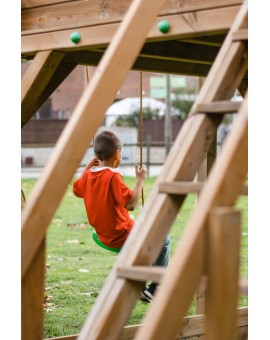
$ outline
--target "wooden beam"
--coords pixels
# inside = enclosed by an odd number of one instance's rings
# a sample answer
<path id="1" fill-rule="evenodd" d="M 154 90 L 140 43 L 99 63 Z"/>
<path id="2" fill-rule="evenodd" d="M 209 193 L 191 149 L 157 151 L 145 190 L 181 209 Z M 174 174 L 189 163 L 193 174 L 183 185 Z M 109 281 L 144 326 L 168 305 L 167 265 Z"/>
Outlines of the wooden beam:
<path id="1" fill-rule="evenodd" d="M 198 105 L 197 106 L 196 111 L 199 113 L 210 113 L 219 114 L 236 113 L 238 110 L 240 106 L 240 103 L 238 102 L 226 101 L 213 101 L 215 102 L 207 103 L 202 103 Z"/>
<path id="2" fill-rule="evenodd" d="M 28 121 L 35 112 L 35 110 L 37 107 L 36 103 L 47 86 L 52 77 L 64 56 L 64 53 L 55 52 L 51 51 L 38 52 L 30 66 L 27 70 L 22 80 L 21 108 L 22 122 L 22 126 Z"/>
<path id="3" fill-rule="evenodd" d="M 37 339 L 43 339 L 43 313 L 44 315 L 43 306 L 44 299 L 45 277 L 45 240 L 43 239 L 39 246 L 35 256 L 22 282 L 21 291 L 21 330 L 22 340 Z"/>
<path id="4" fill-rule="evenodd" d="M 176 334 L 179 328 L 178 320 L 166 320 L 167 325 L 166 330 L 162 330 L 164 324 L 162 321 L 167 312 L 173 309 L 182 318 L 197 286 L 191 287 L 195 275 L 195 269 L 200 272 L 202 269 L 198 265 L 199 258 L 203 256 L 198 247 L 199 241 L 203 242 L 205 235 L 204 233 L 209 211 L 214 206 L 233 205 L 240 189 L 241 183 L 245 178 L 247 170 L 247 98 L 246 98 L 231 134 L 223 148 L 219 162 L 215 163 L 209 177 L 207 187 L 201 194 L 197 208 L 186 227 L 186 232 L 182 237 L 181 242 L 175 251 L 174 256 L 164 276 L 162 284 L 148 312 L 144 321 L 145 325 L 137 335 L 135 339 L 141 339 L 143 335 L 146 339 L 153 339 L 157 338 L 157 333 L 162 338 L 166 332 L 166 338 L 173 338 Z M 185 259 L 182 258 L 185 253 Z M 192 272 L 189 268 L 193 268 Z M 186 295 L 189 294 L 189 299 Z M 183 298 L 183 291 L 185 295 Z"/>
<path id="5" fill-rule="evenodd" d="M 199 194 L 206 184 L 206 182 L 200 182 L 184 181 L 179 182 L 175 181 L 174 182 L 170 182 L 166 181 L 168 182 L 161 182 L 159 185 L 159 192 L 161 193 L 165 193 L 173 195 L 183 195 L 195 193 L 198 194 L 198 192 Z M 245 195 L 249 194 L 248 193 L 248 187 L 245 185 L 243 185 L 240 190 L 240 194 Z"/>
<path id="6" fill-rule="evenodd" d="M 115 95 L 141 48 L 148 30 L 158 12 L 159 7 L 157 1 L 154 10 L 150 2 L 146 2 L 139 0 L 133 2 L 131 6 L 130 11 L 106 52 L 99 66 L 99 72 L 96 72 L 71 118 L 65 128 L 43 173 L 32 192 L 22 214 L 22 278 L 24 278 L 29 267 L 41 242 L 45 235 L 47 228 L 66 189 L 95 132 L 102 122 L 107 108 L 113 100 Z M 149 18 L 141 22 L 139 26 L 137 24 L 143 16 Z M 59 163 L 65 171 L 59 171 Z M 159 5 L 163 2 L 160 0 Z"/>
<path id="7" fill-rule="evenodd" d="M 232 37 L 232 40 L 235 41 L 247 41 L 248 39 L 248 29 L 243 29 L 239 30 L 235 32 L 234 33 Z"/>
<path id="8" fill-rule="evenodd" d="M 72 29 L 78 30 L 83 27 L 91 25 L 91 26 L 102 25 L 114 22 L 121 22 L 123 19 L 131 3 L 131 0 L 111 0 L 108 2 L 86 1 L 82 0 L 70 1 L 47 1 L 42 0 L 40 1 L 22 1 L 22 12 L 21 19 L 22 31 L 28 33 L 41 33 L 55 30 Z M 160 16 L 193 12 L 216 8 L 225 8 L 229 6 L 241 5 L 241 0 L 209 0 L 202 2 L 192 0 L 182 6 L 175 2 L 166 0 L 159 14 Z"/>
<path id="9" fill-rule="evenodd" d="M 33 98 L 32 103 L 32 105 L 26 113 L 22 115 L 22 127 L 26 124 L 31 117 L 29 116 L 32 112 L 32 116 L 50 96 L 66 78 L 75 68 L 77 65 L 77 63 L 69 63 L 62 61 L 51 78 L 47 85 L 42 92 L 39 97 L 35 98 Z"/>
<path id="10" fill-rule="evenodd" d="M 240 225 L 241 221 L 240 213 L 233 208 L 229 207 L 217 207 L 211 210 L 209 217 L 209 222 L 207 228 L 207 263 L 208 285 L 206 296 L 206 340 L 213 340 L 217 339 L 224 340 L 230 339 L 237 340 L 237 317 L 236 310 L 238 302 L 239 253 L 240 249 L 241 229 Z"/>
<path id="11" fill-rule="evenodd" d="M 165 271 L 165 268 L 156 266 L 151 267 L 147 266 L 131 266 L 133 267 L 126 266 L 122 266 L 117 268 L 117 276 L 120 278 L 124 278 L 136 281 L 142 281 L 144 282 L 150 280 L 157 283 L 161 283 L 162 277 Z"/>
<path id="12" fill-rule="evenodd" d="M 168 33 L 164 34 L 160 32 L 157 26 L 161 18 L 156 19 L 147 37 L 147 41 L 153 41 L 170 40 L 198 36 L 205 34 L 217 34 L 226 33 L 229 29 L 239 9 L 239 6 L 234 6 L 230 7 L 226 7 L 226 15 L 224 15 L 224 8 L 211 9 L 196 12 L 195 16 L 193 12 L 182 14 L 175 14 L 168 16 L 163 16 L 162 19 L 170 21 L 171 27 Z M 62 29 L 58 31 L 47 32 L 38 34 L 31 34 L 22 32 L 21 50 L 22 56 L 33 55 L 39 51 L 51 49 L 65 51 L 78 50 L 105 47 L 109 44 L 113 36 L 119 27 L 120 23 L 110 23 L 112 24 L 83 27 L 79 30 L 81 37 L 81 41 L 75 45 L 70 39 L 70 35 L 75 29 Z"/>
<path id="13" fill-rule="evenodd" d="M 205 315 L 197 315 L 193 316 L 188 316 L 183 318 L 183 324 L 181 333 L 178 334 L 177 337 L 178 340 L 196 340 L 191 337 L 196 337 L 202 336 L 205 332 Z M 138 323 L 138 325 L 128 326 L 124 327 L 122 332 L 118 340 L 133 340 L 136 333 L 143 325 Z M 237 308 L 237 323 L 238 331 L 240 334 L 240 328 L 248 326 L 248 307 L 243 307 L 241 308 Z M 74 335 L 64 336 L 52 338 L 46 340 L 75 340 L 80 335 L 78 334 Z"/>

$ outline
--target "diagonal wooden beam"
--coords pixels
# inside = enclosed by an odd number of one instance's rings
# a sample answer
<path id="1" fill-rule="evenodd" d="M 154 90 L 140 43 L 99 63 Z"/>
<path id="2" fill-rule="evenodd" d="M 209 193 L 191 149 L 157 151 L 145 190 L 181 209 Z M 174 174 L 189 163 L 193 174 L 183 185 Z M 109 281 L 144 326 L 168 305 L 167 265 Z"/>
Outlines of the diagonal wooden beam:
<path id="1" fill-rule="evenodd" d="M 64 56 L 64 53 L 56 52 L 50 50 L 37 53 L 29 68 L 27 70 L 22 80 L 21 93 L 21 120 L 22 126 L 31 118 L 35 111 L 38 107 L 36 103 L 38 102 L 41 95 L 51 79 L 62 60 Z"/>
<path id="2" fill-rule="evenodd" d="M 149 265 L 155 261 L 162 246 L 163 241 L 175 218 L 184 199 L 184 196 L 178 200 L 164 194 L 158 194 L 159 183 L 165 180 L 172 181 L 179 180 L 184 181 L 193 179 L 204 156 L 205 152 L 209 149 L 216 134 L 216 125 L 214 121 L 205 115 L 191 115 L 184 124 L 167 158 L 162 172 L 155 184 L 141 213 L 130 235 L 122 249 L 116 264 L 108 277 L 103 289 L 89 315 L 82 332 L 82 339 L 100 334 L 109 336 L 114 333 L 120 318 L 124 312 L 127 318 L 140 293 L 140 287 L 134 285 L 121 279 L 117 279 L 117 266 Z M 235 74 L 224 84 L 222 81 L 223 73 L 220 69 L 220 65 L 231 46 L 230 34 L 228 34 L 229 44 L 225 44 L 214 62 L 218 64 L 210 70 L 212 82 L 216 80 L 214 89 L 211 82 L 205 82 L 208 88 L 203 91 L 208 95 L 207 100 L 211 101 L 222 94 L 224 99 L 230 99 L 235 90 L 235 80 L 239 75 L 244 76 L 246 63 L 242 59 L 243 50 L 239 43 L 228 58 L 231 62 L 226 63 L 227 72 Z M 204 245 L 203 234 L 196 244 L 196 253 L 184 270 L 188 273 L 190 267 L 197 269 L 192 271 L 194 287 L 189 284 L 191 280 L 186 280 L 187 298 L 181 307 L 184 314 L 190 301 L 189 292 L 194 293 L 201 273 L 204 269 L 204 260 L 203 253 Z M 115 313 L 115 309 L 121 311 L 121 315 Z M 235 28 L 238 28 L 239 20 L 237 20 Z M 168 328 L 163 325 L 164 331 Z M 140 339 L 147 338 L 143 335 Z M 159 334 L 156 338 L 160 338 Z"/>
<path id="3" fill-rule="evenodd" d="M 85 91 L 66 127 L 63 132 L 47 165 L 44 172 L 34 188 L 24 209 L 22 215 L 22 278 L 24 277 L 41 242 L 45 235 L 48 226 L 63 195 L 74 173 L 97 129 L 103 121 L 106 109 L 112 102 L 128 71 L 132 65 L 144 42 L 145 37 L 161 6 L 162 0 L 155 0 L 155 7 L 153 1 L 134 0 L 131 7 L 99 65 L 98 69 L 88 87 Z M 142 21 L 141 18 L 148 18 Z"/>
<path id="4" fill-rule="evenodd" d="M 215 163 L 209 177 L 208 182 L 201 194 L 198 205 L 187 226 L 184 234 L 164 277 L 158 293 L 150 308 L 144 321 L 145 326 L 139 331 L 135 339 L 148 338 L 146 339 L 169 338 L 174 338 L 179 330 L 180 326 L 179 321 L 183 318 L 194 293 L 197 287 L 199 278 L 202 273 L 203 268 L 198 266 L 204 253 L 202 249 L 205 239 L 205 229 L 209 212 L 212 207 L 223 206 L 233 206 L 235 202 L 242 184 L 246 176 L 247 170 L 248 139 L 247 96 L 242 105 L 233 130 L 224 145 L 221 153 L 219 162 Z M 170 318 L 166 319 L 166 329 L 163 322 L 166 315 L 172 310 L 180 317 L 176 318 Z M 201 245 L 200 249 L 197 248 Z"/>

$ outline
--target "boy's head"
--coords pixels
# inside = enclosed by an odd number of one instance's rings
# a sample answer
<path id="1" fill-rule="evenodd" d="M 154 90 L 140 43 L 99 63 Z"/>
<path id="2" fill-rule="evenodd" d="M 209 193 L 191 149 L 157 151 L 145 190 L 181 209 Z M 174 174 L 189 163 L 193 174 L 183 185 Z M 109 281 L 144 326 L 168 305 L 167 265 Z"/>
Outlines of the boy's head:
<path id="1" fill-rule="evenodd" d="M 110 131 L 103 131 L 96 135 L 94 142 L 94 152 L 97 157 L 100 161 L 103 161 L 110 160 L 117 151 L 121 151 L 122 147 L 122 143 L 121 141 L 116 134 Z"/>

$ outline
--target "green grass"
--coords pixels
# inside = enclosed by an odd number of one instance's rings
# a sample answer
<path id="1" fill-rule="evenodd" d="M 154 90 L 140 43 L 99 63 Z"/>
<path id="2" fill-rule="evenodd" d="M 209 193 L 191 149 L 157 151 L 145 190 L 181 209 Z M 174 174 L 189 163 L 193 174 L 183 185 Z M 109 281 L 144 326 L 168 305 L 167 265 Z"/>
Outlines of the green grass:
<path id="1" fill-rule="evenodd" d="M 45 288 L 46 286 L 47 305 L 44 312 L 44 337 L 47 338 L 75 334 L 79 332 L 101 289 L 118 255 L 108 251 L 97 246 L 91 239 L 90 227 L 88 223 L 82 199 L 79 199 L 72 194 L 72 182 L 68 187 L 64 196 L 48 229 L 46 240 L 47 247 L 46 252 L 47 266 Z M 174 223 L 170 232 L 171 238 L 171 250 L 172 256 L 183 231 L 197 201 L 195 195 L 189 195 L 186 199 L 183 206 Z M 248 276 L 248 249 L 247 208 L 248 202 L 247 197 L 240 197 L 237 202 L 237 207 L 242 211 L 242 233 L 240 261 L 240 273 L 243 278 Z M 140 323 L 149 305 L 145 303 L 138 301 L 128 322 L 129 325 Z M 32 179 L 24 179 L 21 184 L 27 200 L 36 180 Z M 146 200 L 156 178 L 149 178 L 145 181 L 144 190 Z M 133 189 L 135 182 L 135 177 L 124 177 L 124 182 Z M 196 314 L 195 298 L 189 307 L 188 316 Z M 239 306 L 247 306 L 247 297 L 239 297 Z M 137 218 L 142 207 L 138 206 L 132 214 Z"/>

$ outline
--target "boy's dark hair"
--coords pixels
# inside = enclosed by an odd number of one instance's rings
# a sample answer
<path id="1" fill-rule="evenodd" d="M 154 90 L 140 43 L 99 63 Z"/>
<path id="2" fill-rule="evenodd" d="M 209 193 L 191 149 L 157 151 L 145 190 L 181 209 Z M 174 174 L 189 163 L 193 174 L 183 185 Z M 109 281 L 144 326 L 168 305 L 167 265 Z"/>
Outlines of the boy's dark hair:
<path id="1" fill-rule="evenodd" d="M 122 148 L 122 143 L 121 141 L 116 134 L 110 131 L 102 131 L 95 137 L 94 144 L 94 152 L 98 159 L 102 161 L 107 160 L 109 160 L 114 154 L 117 150 L 121 150 Z"/>

